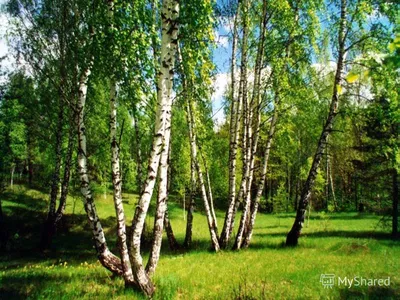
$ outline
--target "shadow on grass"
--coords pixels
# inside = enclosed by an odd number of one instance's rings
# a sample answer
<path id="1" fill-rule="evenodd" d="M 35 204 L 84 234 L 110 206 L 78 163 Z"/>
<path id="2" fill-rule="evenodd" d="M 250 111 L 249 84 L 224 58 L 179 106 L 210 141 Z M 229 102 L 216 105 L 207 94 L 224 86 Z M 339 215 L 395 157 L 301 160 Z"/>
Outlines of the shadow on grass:
<path id="1" fill-rule="evenodd" d="M 47 201 L 43 199 L 42 199 L 41 195 L 43 195 L 38 191 L 37 191 L 33 193 L 38 195 L 38 197 L 34 197 L 25 193 L 27 191 L 24 189 L 20 189 L 16 191 L 8 191 L 2 194 L 1 197 L 2 201 L 6 201 L 11 202 L 17 205 L 17 207 L 13 207 L 13 211 L 14 213 L 16 209 L 21 208 L 25 208 L 30 210 L 31 211 L 41 211 L 46 210 L 47 206 Z"/>
<path id="2" fill-rule="evenodd" d="M 355 213 L 329 213 L 324 215 L 316 214 L 312 214 L 309 216 L 307 216 L 307 219 L 314 220 L 327 220 L 325 219 L 332 220 L 352 220 L 357 219 L 355 220 L 364 219 L 376 219 L 381 217 L 370 213 L 359 213 L 353 212 Z M 295 213 L 285 213 L 287 214 L 282 214 L 277 216 L 278 219 L 293 219 L 293 221 L 295 217 Z"/>
<path id="3" fill-rule="evenodd" d="M 340 290 L 340 298 L 343 299 L 395 299 L 399 299 L 400 295 L 400 290 L 390 286 L 389 287 L 377 286 L 372 286 L 367 289 L 348 289 L 348 288 Z"/>
<path id="4" fill-rule="evenodd" d="M 47 215 L 47 201 L 34 192 L 29 195 L 27 195 L 22 188 L 21 191 L 7 192 L 2 195 L 2 200 L 12 204 L 3 206 L 5 212 L 4 223 L 8 236 L 5 247 L 0 253 L 0 266 L 7 266 L 7 269 L 12 269 L 25 264 L 59 260 L 77 262 L 77 263 L 96 259 L 93 240 L 86 215 L 80 214 L 65 214 L 62 220 L 49 250 L 43 252 L 39 250 L 39 245 L 44 221 Z M 107 239 L 111 248 L 115 245 L 115 236 L 116 218 L 111 216 L 101 220 L 103 226 L 105 230 Z"/>
<path id="5" fill-rule="evenodd" d="M 2 276 L 2 285 L 0 288 L 0 299 L 25 299 L 37 296 L 40 294 L 46 294 L 50 292 L 50 287 L 54 285 L 54 281 L 66 282 L 67 278 L 58 274 L 56 277 L 44 273 L 38 274 L 25 274 L 11 275 L 6 273 L 6 274 Z"/>
<path id="6" fill-rule="evenodd" d="M 112 279 L 112 283 L 110 285 L 110 278 L 106 275 L 94 271 L 82 271 L 74 273 L 60 273 L 50 272 L 43 270 L 36 271 L 28 270 L 32 273 L 5 274 L 2 278 L 2 284 L 0 287 L 0 299 L 37 299 L 41 298 L 68 299 L 77 299 L 90 297 L 95 298 L 104 298 L 106 292 L 98 287 L 107 285 L 108 291 L 106 294 L 112 294 L 114 297 L 119 296 L 123 296 L 134 299 L 145 299 L 140 293 L 130 288 L 126 290 L 122 279 L 116 277 Z"/>
<path id="7" fill-rule="evenodd" d="M 369 231 L 317 231 L 315 232 L 303 233 L 300 238 L 301 240 L 301 237 L 320 238 L 338 237 L 345 238 L 355 238 L 366 239 L 387 240 L 391 240 L 398 241 L 398 245 L 400 246 L 400 240 L 394 240 L 390 233 L 383 232 Z M 266 237 L 279 237 L 286 238 L 287 232 L 275 232 L 273 233 L 254 233 L 253 236 Z"/>

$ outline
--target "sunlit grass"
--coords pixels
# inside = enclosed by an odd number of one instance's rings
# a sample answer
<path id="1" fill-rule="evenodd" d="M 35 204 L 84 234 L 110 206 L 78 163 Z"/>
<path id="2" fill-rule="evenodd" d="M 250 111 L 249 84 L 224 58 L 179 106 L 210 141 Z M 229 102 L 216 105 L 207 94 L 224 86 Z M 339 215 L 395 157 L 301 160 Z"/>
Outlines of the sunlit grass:
<path id="1" fill-rule="evenodd" d="M 348 213 L 328 214 L 312 212 L 308 226 L 304 230 L 298 248 L 283 248 L 283 242 L 293 220 L 293 214 L 258 215 L 252 242 L 249 248 L 239 251 L 224 251 L 218 254 L 211 252 L 206 217 L 198 211 L 194 215 L 193 248 L 189 251 L 170 252 L 164 239 L 161 258 L 154 279 L 157 287 L 156 299 L 240 299 L 349 298 L 400 298 L 400 242 L 391 240 L 389 234 L 378 225 L 381 217 L 368 214 Z M 97 262 L 80 199 L 69 198 L 65 223 L 55 239 L 51 251 L 42 254 L 34 250 L 39 239 L 40 225 L 47 207 L 47 194 L 21 188 L 4 194 L 2 201 L 11 235 L 10 250 L 0 258 L 0 299 L 33 298 L 75 299 L 79 298 L 110 299 L 131 299 L 142 298 L 136 291 L 124 290 L 123 280 L 115 278 Z M 321 274 L 334 274 L 341 277 L 391 278 L 391 285 L 387 287 L 357 287 L 335 286 L 331 289 L 323 287 L 319 281 Z M 114 210 L 111 195 L 99 195 L 96 199 L 96 205 L 108 238 L 109 247 L 115 250 L 115 223 Z M 178 242 L 183 242 L 186 221 L 180 203 L 170 202 L 170 217 Z M 127 221 L 130 225 L 137 197 L 125 194 L 124 198 Z M 218 212 L 219 228 L 223 223 L 223 212 Z M 153 222 L 150 216 L 146 222 L 150 228 Z"/>

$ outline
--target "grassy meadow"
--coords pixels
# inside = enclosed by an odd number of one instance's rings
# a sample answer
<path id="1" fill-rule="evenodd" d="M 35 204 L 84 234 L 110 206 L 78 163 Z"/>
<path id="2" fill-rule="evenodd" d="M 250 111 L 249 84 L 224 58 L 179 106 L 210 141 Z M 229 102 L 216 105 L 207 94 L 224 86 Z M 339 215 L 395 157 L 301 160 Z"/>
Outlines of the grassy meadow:
<path id="1" fill-rule="evenodd" d="M 171 252 L 164 238 L 161 257 L 154 279 L 157 287 L 155 298 L 160 299 L 324 299 L 348 298 L 353 299 L 400 299 L 400 242 L 391 240 L 389 233 L 380 226 L 381 217 L 369 214 L 347 213 L 324 214 L 312 212 L 298 248 L 284 248 L 283 243 L 293 221 L 294 214 L 258 215 L 252 242 L 249 248 L 239 251 L 223 251 L 217 254 L 210 252 L 209 233 L 205 216 L 201 212 L 200 201 L 194 216 L 193 243 L 192 250 Z M 11 235 L 7 251 L 0 254 L 0 299 L 143 299 L 140 294 L 124 288 L 123 280 L 114 277 L 98 263 L 81 201 L 78 196 L 68 198 L 67 214 L 50 251 L 41 254 L 36 248 L 39 242 L 41 226 L 47 207 L 47 195 L 36 190 L 30 190 L 17 185 L 12 191 L 8 190 L 1 196 L 6 225 Z M 331 288 L 324 288 L 320 282 L 320 274 L 334 274 L 340 277 L 386 278 L 390 276 L 390 287 L 376 286 L 349 287 L 336 285 Z M 108 238 L 108 244 L 115 254 L 115 227 L 114 206 L 110 195 L 97 195 L 96 205 Z M 183 242 L 186 221 L 181 204 L 171 201 L 170 206 L 171 222 L 178 241 Z M 131 194 L 123 194 L 128 225 L 132 218 L 136 196 Z M 223 223 L 224 211 L 217 211 L 220 228 Z M 150 216 L 146 222 L 148 228 L 152 227 L 152 221 Z"/>

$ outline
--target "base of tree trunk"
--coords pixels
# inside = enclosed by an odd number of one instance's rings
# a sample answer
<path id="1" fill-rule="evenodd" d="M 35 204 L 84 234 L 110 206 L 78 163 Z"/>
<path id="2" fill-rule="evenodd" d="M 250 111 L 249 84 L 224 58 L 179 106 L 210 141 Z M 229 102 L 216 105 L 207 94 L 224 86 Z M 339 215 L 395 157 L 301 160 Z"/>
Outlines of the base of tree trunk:
<path id="1" fill-rule="evenodd" d="M 98 258 L 101 264 L 107 269 L 113 273 L 119 275 L 119 276 L 123 276 L 123 269 L 121 261 L 119 258 L 109 251 L 110 250 L 106 247 L 107 248 L 100 250 L 102 251 L 98 251 Z"/>
<path id="2" fill-rule="evenodd" d="M 52 240 L 56 232 L 56 227 L 55 220 L 52 218 L 50 218 L 46 220 L 44 224 L 41 238 L 39 246 L 39 249 L 42 251 L 48 250 L 50 248 Z"/>
<path id="3" fill-rule="evenodd" d="M 7 248 L 7 244 L 9 239 L 9 235 L 10 235 L 6 228 L 5 224 L 2 222 L 0 222 L 0 252 L 5 252 Z"/>
<path id="4" fill-rule="evenodd" d="M 170 250 L 173 251 L 177 251 L 181 249 L 181 247 L 177 241 L 176 241 L 175 237 L 171 238 L 168 238 L 169 246 Z"/>
<path id="5" fill-rule="evenodd" d="M 298 245 L 299 233 L 296 231 L 292 229 L 288 234 L 287 236 L 285 245 L 290 247 L 294 247 Z"/>

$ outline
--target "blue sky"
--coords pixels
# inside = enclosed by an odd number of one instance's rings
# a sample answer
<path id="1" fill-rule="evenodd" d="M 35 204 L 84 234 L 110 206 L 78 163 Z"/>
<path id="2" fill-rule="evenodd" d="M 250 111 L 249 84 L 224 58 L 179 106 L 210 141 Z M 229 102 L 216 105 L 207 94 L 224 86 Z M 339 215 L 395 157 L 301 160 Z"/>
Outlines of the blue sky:
<path id="1" fill-rule="evenodd" d="M 229 24 L 221 24 L 215 31 L 215 35 L 216 47 L 213 52 L 213 61 L 216 66 L 216 75 L 214 81 L 214 92 L 212 98 L 212 104 L 214 117 L 214 121 L 218 124 L 224 121 L 223 106 L 223 95 L 226 89 L 230 69 L 231 49 L 231 44 L 229 36 Z"/>

